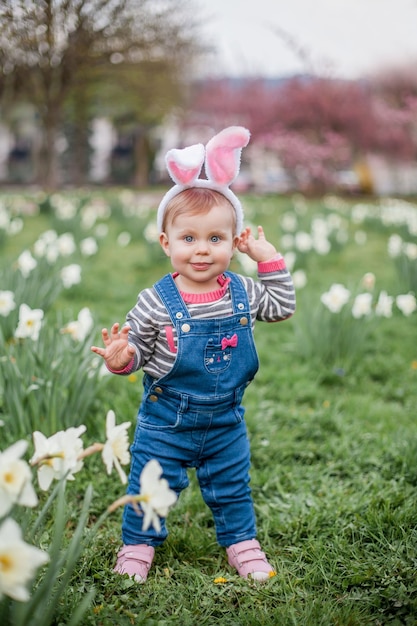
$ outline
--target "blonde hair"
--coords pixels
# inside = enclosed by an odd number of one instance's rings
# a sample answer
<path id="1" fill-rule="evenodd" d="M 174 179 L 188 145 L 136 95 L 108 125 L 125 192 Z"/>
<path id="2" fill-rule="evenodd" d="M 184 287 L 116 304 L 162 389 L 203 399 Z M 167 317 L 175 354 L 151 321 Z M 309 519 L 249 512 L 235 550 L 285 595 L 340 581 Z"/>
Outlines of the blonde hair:
<path id="1" fill-rule="evenodd" d="M 219 192 L 206 188 L 193 187 L 184 190 L 172 198 L 167 205 L 164 215 L 162 225 L 162 232 L 165 232 L 168 224 L 173 222 L 177 216 L 185 214 L 196 215 L 206 215 L 213 206 L 226 206 L 230 207 L 233 217 L 233 229 L 236 230 L 236 215 L 234 207 L 231 203 L 224 195 Z"/>

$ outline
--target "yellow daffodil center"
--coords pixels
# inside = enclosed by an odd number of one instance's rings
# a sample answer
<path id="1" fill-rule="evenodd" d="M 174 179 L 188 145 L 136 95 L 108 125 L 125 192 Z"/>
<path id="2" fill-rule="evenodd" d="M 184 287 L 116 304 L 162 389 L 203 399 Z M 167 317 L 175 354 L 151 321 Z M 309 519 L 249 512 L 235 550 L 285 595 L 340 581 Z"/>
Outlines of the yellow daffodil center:
<path id="1" fill-rule="evenodd" d="M 3 475 L 4 478 L 4 482 L 10 484 L 14 482 L 14 476 L 12 472 L 7 472 Z"/>
<path id="2" fill-rule="evenodd" d="M 12 569 L 13 563 L 11 558 L 7 555 L 0 555 L 0 571 L 5 572 Z"/>

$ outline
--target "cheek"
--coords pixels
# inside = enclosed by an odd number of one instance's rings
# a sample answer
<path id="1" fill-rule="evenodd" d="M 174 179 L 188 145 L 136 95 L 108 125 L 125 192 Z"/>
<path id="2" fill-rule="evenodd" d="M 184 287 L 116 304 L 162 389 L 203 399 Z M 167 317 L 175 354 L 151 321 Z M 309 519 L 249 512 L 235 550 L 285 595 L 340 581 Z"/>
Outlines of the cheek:
<path id="1" fill-rule="evenodd" d="M 186 256 L 187 252 L 187 250 L 182 246 L 177 246 L 177 245 L 173 247 L 172 246 L 169 252 L 169 257 L 170 255 L 171 259 L 176 259 L 180 260 Z"/>

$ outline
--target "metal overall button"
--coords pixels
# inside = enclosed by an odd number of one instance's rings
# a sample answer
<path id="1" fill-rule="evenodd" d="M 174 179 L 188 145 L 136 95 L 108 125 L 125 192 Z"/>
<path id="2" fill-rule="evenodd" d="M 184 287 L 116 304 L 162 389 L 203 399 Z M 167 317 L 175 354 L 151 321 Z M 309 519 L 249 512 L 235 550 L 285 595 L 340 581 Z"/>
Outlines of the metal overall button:
<path id="1" fill-rule="evenodd" d="M 248 319 L 245 315 L 244 317 L 240 318 L 240 323 L 242 326 L 246 326 L 248 323 Z"/>
<path id="2" fill-rule="evenodd" d="M 188 323 L 185 323 L 181 326 L 181 330 L 186 333 L 188 333 L 189 332 L 191 328 L 189 324 Z"/>

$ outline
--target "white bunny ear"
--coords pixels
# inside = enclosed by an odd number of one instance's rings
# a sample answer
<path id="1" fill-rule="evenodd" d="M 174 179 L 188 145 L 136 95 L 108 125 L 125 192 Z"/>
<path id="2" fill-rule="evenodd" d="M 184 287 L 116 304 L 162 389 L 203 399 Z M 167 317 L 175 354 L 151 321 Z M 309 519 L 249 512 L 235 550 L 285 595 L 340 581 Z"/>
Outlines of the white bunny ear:
<path id="1" fill-rule="evenodd" d="M 165 158 L 168 171 L 173 181 L 179 185 L 188 185 L 192 183 L 198 178 L 204 161 L 205 152 L 203 144 L 197 144 L 181 149 L 172 149 L 168 151 Z"/>
<path id="2" fill-rule="evenodd" d="M 228 186 L 236 179 L 240 169 L 240 160 L 242 148 L 248 144 L 250 137 L 250 133 L 246 128 L 238 126 L 232 126 L 223 130 L 212 138 L 206 145 L 206 157 L 205 170 L 208 179 L 218 184 Z"/>

